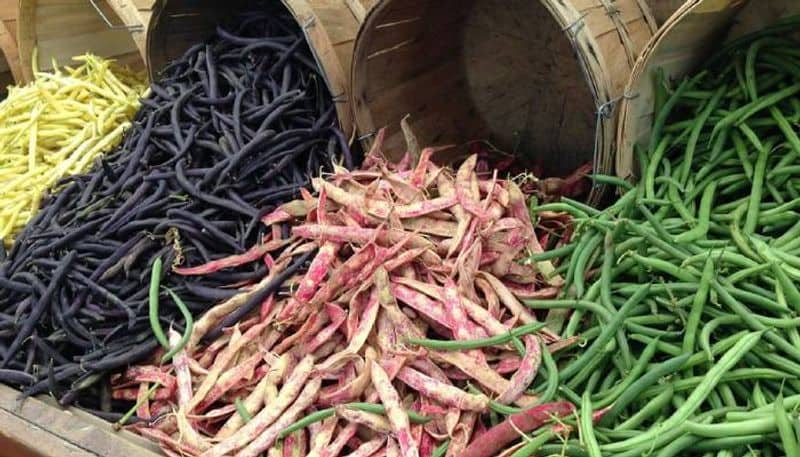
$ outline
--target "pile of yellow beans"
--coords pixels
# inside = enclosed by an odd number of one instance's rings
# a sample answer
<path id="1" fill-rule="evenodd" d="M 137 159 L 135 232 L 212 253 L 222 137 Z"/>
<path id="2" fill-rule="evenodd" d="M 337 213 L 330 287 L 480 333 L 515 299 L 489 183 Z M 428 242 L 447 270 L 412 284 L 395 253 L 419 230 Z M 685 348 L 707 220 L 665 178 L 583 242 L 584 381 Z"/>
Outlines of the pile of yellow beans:
<path id="1" fill-rule="evenodd" d="M 8 97 L 0 103 L 0 237 L 7 246 L 11 245 L 15 236 L 38 209 L 42 198 L 62 177 L 84 171 L 92 165 L 96 157 L 108 151 L 118 144 L 140 105 L 139 101 L 146 89 L 145 77 L 104 59 L 91 55 L 83 55 L 73 59 L 79 66 L 55 68 L 51 73 L 37 72 L 35 80 L 28 85 L 9 88 Z"/>

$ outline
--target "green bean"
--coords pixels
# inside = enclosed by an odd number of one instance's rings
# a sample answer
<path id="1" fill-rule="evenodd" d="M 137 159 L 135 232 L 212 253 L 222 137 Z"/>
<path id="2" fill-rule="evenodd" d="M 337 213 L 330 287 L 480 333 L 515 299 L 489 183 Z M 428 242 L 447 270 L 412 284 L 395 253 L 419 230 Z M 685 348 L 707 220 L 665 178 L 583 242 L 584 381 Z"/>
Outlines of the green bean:
<path id="1" fill-rule="evenodd" d="M 770 312 L 781 314 L 789 312 L 789 307 L 774 300 L 767 294 L 763 290 L 757 291 L 756 286 L 752 284 L 742 283 L 740 287 L 752 289 L 754 291 L 744 290 L 741 288 L 736 288 L 725 278 L 716 278 L 722 286 L 726 287 L 732 296 L 739 300 L 745 300 L 750 304 L 758 306 Z M 754 314 L 754 317 L 763 322 L 766 322 L 759 316 Z M 785 327 L 783 324 L 778 327 Z M 788 326 L 793 326 L 793 323 Z"/>
<path id="2" fill-rule="evenodd" d="M 579 404 L 581 400 L 581 397 L 566 385 L 562 384 L 558 388 L 561 393 L 566 399 L 575 404 Z"/>
<path id="3" fill-rule="evenodd" d="M 379 404 L 360 402 L 351 402 L 344 405 L 348 408 L 355 409 L 376 414 L 385 415 L 385 409 L 383 405 Z M 424 424 L 431 421 L 432 418 L 422 415 L 414 411 L 409 410 L 407 413 L 411 422 L 418 424 Z"/>
<path id="4" fill-rule="evenodd" d="M 733 125 L 740 125 L 753 115 L 766 108 L 771 106 L 784 99 L 792 96 L 800 92 L 800 82 L 798 82 L 765 96 L 763 96 L 733 111 L 718 122 L 712 132 L 713 137 L 721 130 Z"/>
<path id="5" fill-rule="evenodd" d="M 602 453 L 594 432 L 592 413 L 592 405 L 589 391 L 585 391 L 582 397 L 580 416 L 580 427 L 579 427 L 581 438 L 586 448 L 589 457 L 602 457 Z"/>
<path id="6" fill-rule="evenodd" d="M 683 341 L 682 350 L 686 353 L 690 353 L 694 350 L 697 331 L 703 313 L 703 309 L 707 304 L 711 281 L 714 274 L 714 265 L 711 257 L 708 257 L 705 264 L 698 288 L 698 292 L 694 296 L 692 307 L 685 327 L 685 333 Z"/>
<path id="7" fill-rule="evenodd" d="M 248 423 L 252 419 L 252 415 L 248 412 L 245 406 L 240 397 L 237 397 L 234 402 L 237 412 L 242 419 L 244 423 Z"/>
<path id="8" fill-rule="evenodd" d="M 598 392 L 596 405 L 599 409 L 607 406 L 614 402 L 619 396 L 645 372 L 647 365 L 655 355 L 657 347 L 658 338 L 656 338 L 645 347 L 641 355 L 632 368 L 630 372 L 623 381 L 608 391 Z"/>
<path id="9" fill-rule="evenodd" d="M 769 148 L 766 146 L 760 149 L 758 153 L 758 158 L 755 165 L 749 203 L 746 214 L 743 230 L 745 234 L 751 234 L 755 232 L 759 217 L 759 204 L 761 200 L 763 186 Z"/>
<path id="10" fill-rule="evenodd" d="M 615 370 L 611 370 L 605 377 L 599 387 L 600 393 L 607 392 L 611 390 L 621 378 L 622 373 L 617 369 Z M 595 403 L 595 407 L 601 407 Z"/>
<path id="11" fill-rule="evenodd" d="M 678 338 L 684 333 L 681 331 L 673 331 L 657 329 L 632 322 L 628 321 L 624 323 L 624 327 L 631 332 L 655 338 L 671 339 Z"/>
<path id="12" fill-rule="evenodd" d="M 724 374 L 730 370 L 742 357 L 746 353 L 760 341 L 763 332 L 753 332 L 743 337 L 728 351 L 722 356 L 718 362 L 709 369 L 702 381 L 692 392 L 683 405 L 679 408 L 667 419 L 661 425 L 658 429 L 651 429 L 633 438 L 621 442 L 606 444 L 604 449 L 610 452 L 623 451 L 650 441 L 663 442 L 665 435 L 659 435 L 659 430 L 670 430 L 683 423 L 691 416 L 720 381 Z"/>
<path id="13" fill-rule="evenodd" d="M 603 212 L 591 206 L 576 200 L 571 199 L 566 197 L 562 197 L 561 202 L 571 206 L 589 215 L 594 217 L 598 216 Z"/>
<path id="14" fill-rule="evenodd" d="M 649 231 L 648 229 L 641 225 L 631 223 L 627 223 L 627 225 L 631 230 L 640 235 L 653 245 L 657 247 L 666 253 L 677 259 L 684 260 L 689 256 L 677 245 L 671 244 L 668 240 L 672 240 L 673 237 L 664 238 L 660 238 L 658 233 Z"/>
<path id="15" fill-rule="evenodd" d="M 655 178 L 655 184 L 665 184 L 670 185 L 674 187 L 682 193 L 686 192 L 686 187 L 682 184 L 675 178 L 671 176 L 666 175 L 662 175 Z"/>
<path id="16" fill-rule="evenodd" d="M 651 133 L 651 138 L 648 150 L 652 153 L 656 150 L 656 145 L 660 143 L 662 131 L 670 114 L 681 98 L 684 92 L 695 85 L 704 75 L 702 73 L 695 76 L 691 79 L 686 79 L 681 82 L 678 87 L 668 99 L 656 114 Z"/>
<path id="17" fill-rule="evenodd" d="M 752 162 L 749 160 L 748 153 L 747 149 L 741 136 L 738 131 L 734 131 L 731 135 L 732 141 L 733 139 L 734 149 L 738 156 L 742 167 L 748 179 L 752 180 L 754 171 Z"/>
<path id="18" fill-rule="evenodd" d="M 575 264 L 574 277 L 572 283 L 575 289 L 576 296 L 579 298 L 583 297 L 585 290 L 585 276 L 587 271 L 587 267 L 590 265 L 589 260 L 601 243 L 603 239 L 603 234 L 597 233 L 591 237 L 581 251 L 577 251 L 578 256 Z"/>
<path id="19" fill-rule="evenodd" d="M 571 205 L 566 204 L 564 203 L 555 202 L 539 205 L 534 208 L 534 212 L 538 213 L 539 212 L 551 211 L 554 212 L 564 212 L 569 214 L 576 218 L 588 218 L 589 216 L 587 213 Z"/>
<path id="20" fill-rule="evenodd" d="M 688 266 L 696 263 L 703 262 L 710 257 L 714 258 L 718 262 L 731 264 L 743 268 L 748 268 L 758 266 L 759 263 L 747 257 L 736 252 L 734 248 L 728 247 L 727 248 L 717 249 L 708 249 L 699 254 L 688 257 L 682 262 L 681 266 Z"/>
<path id="21" fill-rule="evenodd" d="M 542 341 L 542 361 L 546 374 L 546 386 L 543 392 L 538 397 L 538 403 L 545 403 L 551 401 L 555 396 L 558 390 L 559 382 L 559 376 L 558 367 L 550 351 L 545 347 Z"/>
<path id="22" fill-rule="evenodd" d="M 681 454 L 688 448 L 699 441 L 701 441 L 699 437 L 690 434 L 681 436 L 674 440 L 672 440 L 657 453 L 654 457 L 673 457 Z"/>
<path id="23" fill-rule="evenodd" d="M 528 457 L 532 455 L 543 446 L 543 445 L 558 435 L 555 432 L 547 431 L 531 439 L 523 446 L 512 454 L 509 457 Z"/>
<path id="24" fill-rule="evenodd" d="M 535 322 L 518 327 L 509 331 L 508 333 L 485 338 L 466 340 L 439 340 L 410 337 L 404 338 L 407 343 L 413 344 L 438 350 L 454 351 L 474 349 L 505 344 L 511 341 L 515 338 L 533 333 L 545 327 L 545 323 Z"/>
<path id="25" fill-rule="evenodd" d="M 589 457 L 582 445 L 576 441 L 570 442 L 565 442 L 559 444 L 545 445 L 540 448 L 540 454 L 544 456 L 573 457 Z"/>
<path id="26" fill-rule="evenodd" d="M 768 341 L 787 354 L 796 360 L 800 362 L 800 349 L 796 348 L 788 342 L 772 331 L 767 330 L 767 326 L 759 320 L 742 304 L 731 295 L 718 281 L 713 281 L 712 286 L 719 296 L 732 311 L 741 318 L 745 324 L 753 330 L 762 331 L 766 332 L 764 336 Z"/>
<path id="27" fill-rule="evenodd" d="M 633 188 L 632 184 L 624 179 L 620 178 L 621 177 L 599 174 L 592 174 L 588 176 L 593 179 L 596 183 L 610 185 L 620 187 L 625 190 L 629 190 Z"/>
<path id="28" fill-rule="evenodd" d="M 713 354 L 710 343 L 710 335 L 719 325 L 727 325 L 738 324 L 744 321 L 739 316 L 731 315 L 723 315 L 725 316 L 718 317 L 706 323 L 700 333 L 700 345 L 704 350 L 709 361 L 713 361 Z"/>
<path id="29" fill-rule="evenodd" d="M 136 403 L 116 422 L 113 424 L 112 428 L 116 431 L 120 430 L 133 416 L 136 412 L 145 402 L 149 401 L 157 389 L 162 385 L 156 382 L 146 391 L 145 395 L 138 399 Z"/>
<path id="30" fill-rule="evenodd" d="M 660 325 L 675 324 L 681 322 L 675 315 L 667 314 L 653 314 L 651 315 L 633 316 L 628 319 L 625 323 L 630 323 L 644 325 Z"/>
<path id="31" fill-rule="evenodd" d="M 610 411 L 603 417 L 602 424 L 609 424 L 613 422 L 619 414 L 623 411 L 646 389 L 661 378 L 681 370 L 691 354 L 683 354 L 659 364 L 651 369 L 628 387 L 615 401 Z"/>
<path id="32" fill-rule="evenodd" d="M 290 425 L 284 429 L 279 433 L 279 438 L 283 438 L 297 431 L 305 428 L 312 424 L 319 422 L 335 415 L 335 408 L 326 408 L 315 412 L 306 416 Z M 354 403 L 348 403 L 344 404 L 345 407 L 375 414 L 385 414 L 385 409 L 383 405 L 370 403 L 356 402 Z M 411 422 L 419 424 L 424 424 L 431 421 L 431 417 L 424 416 L 414 411 L 408 410 L 406 412 Z"/>
<path id="33" fill-rule="evenodd" d="M 700 200 L 700 210 L 698 214 L 698 224 L 690 230 L 686 231 L 675 237 L 675 243 L 688 243 L 700 238 L 704 238 L 708 232 L 711 214 L 711 205 L 714 201 L 714 192 L 717 188 L 717 182 L 712 182 L 703 191 L 703 195 Z"/>
<path id="34" fill-rule="evenodd" d="M 754 383 L 752 395 L 753 405 L 757 407 L 761 407 L 766 406 L 768 402 L 764 395 L 763 391 L 761 389 L 759 380 Z"/>
<path id="35" fill-rule="evenodd" d="M 450 440 L 446 438 L 446 440 L 436 447 L 434 451 L 431 455 L 431 457 L 444 457 L 446 454 L 449 447 Z"/>
<path id="36" fill-rule="evenodd" d="M 745 69 L 746 86 L 748 97 L 749 95 L 751 101 L 757 99 L 758 95 L 756 81 L 756 57 L 758 52 L 763 46 L 763 45 L 768 43 L 767 38 L 759 39 L 752 42 L 748 49 L 746 54 Z"/>
<path id="37" fill-rule="evenodd" d="M 774 404 L 774 416 L 776 424 L 785 455 L 790 456 L 800 456 L 800 444 L 799 444 L 789 417 L 783 405 L 783 398 L 782 394 L 779 394 Z"/>
<path id="38" fill-rule="evenodd" d="M 746 268 L 738 271 L 730 275 L 727 279 L 730 284 L 734 285 L 739 282 L 749 278 L 760 274 L 770 268 L 769 264 L 760 264 L 753 267 Z"/>
<path id="39" fill-rule="evenodd" d="M 657 271 L 671 276 L 684 282 L 697 282 L 696 277 L 688 271 L 683 269 L 679 266 L 660 259 L 645 257 L 636 253 L 631 253 L 630 255 L 636 262 L 650 270 Z"/>
<path id="40" fill-rule="evenodd" d="M 166 354 L 165 353 L 161 360 L 162 364 L 172 359 L 172 357 L 185 347 L 191 336 L 193 329 L 193 325 L 194 323 L 192 315 L 185 303 L 170 289 L 166 288 L 168 293 L 179 309 L 185 321 L 185 331 L 176 345 L 170 348 Z"/>
<path id="41" fill-rule="evenodd" d="M 551 260 L 557 258 L 565 257 L 573 252 L 575 248 L 575 244 L 572 243 L 540 253 L 531 255 L 522 261 L 524 263 L 538 262 L 540 261 Z"/>
<path id="42" fill-rule="evenodd" d="M 170 345 L 159 320 L 159 292 L 162 264 L 161 258 L 157 257 L 152 266 L 149 293 L 149 319 L 152 330 L 159 343 L 166 349 L 170 350 Z"/>
<path id="43" fill-rule="evenodd" d="M 796 311 L 800 310 L 800 292 L 793 282 L 788 276 L 781 265 L 779 265 L 775 262 L 770 262 L 770 267 L 778 282 L 782 288 L 788 302 L 792 303 Z"/>
<path id="44" fill-rule="evenodd" d="M 576 375 L 566 382 L 567 387 L 574 390 L 586 382 L 583 389 L 585 391 L 593 392 L 599 379 L 591 380 L 596 373 L 605 371 L 611 354 L 616 348 L 616 343 L 612 339 L 604 349 L 605 351 L 587 362 Z M 618 366 L 617 369 L 623 369 Z"/>
<path id="45" fill-rule="evenodd" d="M 774 415 L 773 417 L 766 417 L 739 422 L 730 422 L 714 424 L 702 424 L 692 421 L 688 421 L 685 423 L 687 431 L 698 436 L 708 438 L 722 438 L 732 436 L 739 436 L 747 434 L 760 434 L 772 432 L 776 430 L 776 423 Z"/>
<path id="46" fill-rule="evenodd" d="M 700 441 L 689 448 L 695 452 L 703 452 L 711 450 L 728 449 L 733 449 L 772 440 L 771 435 L 763 434 L 746 434 L 748 435 L 728 436 L 730 437 L 708 439 Z"/>
<path id="47" fill-rule="evenodd" d="M 533 309 L 572 309 L 588 311 L 600 316 L 604 322 L 608 322 L 612 320 L 612 314 L 609 310 L 595 302 L 587 300 L 573 299 L 523 299 L 522 303 Z"/>
<path id="48" fill-rule="evenodd" d="M 672 141 L 672 135 L 666 135 L 658 144 L 657 147 L 653 153 L 644 177 L 645 183 L 645 196 L 649 199 L 656 199 L 655 184 L 656 176 L 659 164 L 668 147 Z"/>
<path id="49" fill-rule="evenodd" d="M 692 224 L 696 221 L 692 211 L 685 205 L 680 196 L 678 187 L 674 185 L 667 185 L 667 196 L 673 207 L 684 221 L 688 224 Z"/>
<path id="50" fill-rule="evenodd" d="M 671 384 L 667 384 L 659 394 L 647 402 L 643 407 L 639 409 L 625 421 L 615 426 L 615 430 L 632 430 L 638 427 L 645 421 L 656 415 L 658 413 L 662 412 L 669 403 L 674 394 L 674 390 Z"/>
<path id="51" fill-rule="evenodd" d="M 718 385 L 717 390 L 725 406 L 737 407 L 737 403 L 731 386 L 735 382 L 731 382 L 727 383 L 722 383 Z M 745 396 L 747 393 L 745 390 Z"/>
<path id="52" fill-rule="evenodd" d="M 624 224 L 618 224 L 616 228 L 612 231 L 606 232 L 604 239 L 604 253 L 600 276 L 600 289 L 601 303 L 612 312 L 616 312 L 616 308 L 613 303 L 611 296 L 611 284 L 613 273 L 613 269 L 616 259 L 614 255 L 614 240 L 624 228 Z M 633 363 L 633 359 L 622 328 L 617 331 L 616 339 L 621 355 L 624 370 L 629 369 Z"/>
<path id="53" fill-rule="evenodd" d="M 784 371 L 767 368 L 745 368 L 743 369 L 735 369 L 723 374 L 720 378 L 720 382 L 725 382 L 762 379 L 763 380 L 783 380 L 790 377 L 795 378 Z M 682 392 L 693 388 L 703 382 L 703 376 L 695 376 L 688 378 L 684 378 L 674 381 L 673 386 L 676 392 Z M 648 398 L 658 394 L 660 390 L 656 387 L 645 390 L 641 395 L 645 398 Z"/>
<path id="54" fill-rule="evenodd" d="M 564 379 L 570 379 L 574 376 L 597 355 L 602 351 L 611 338 L 613 338 L 616 332 L 630 312 L 649 292 L 649 285 L 646 285 L 631 296 L 607 324 L 600 334 L 584 352 L 574 361 L 568 365 L 562 370 L 561 375 Z"/>
<path id="55" fill-rule="evenodd" d="M 691 131 L 685 152 L 684 161 L 684 165 L 680 173 L 679 182 L 683 185 L 685 185 L 689 177 L 691 166 L 694 158 L 694 154 L 700 134 L 708 119 L 719 103 L 728 87 L 722 84 L 715 92 L 711 98 L 706 104 L 696 119 Z"/>

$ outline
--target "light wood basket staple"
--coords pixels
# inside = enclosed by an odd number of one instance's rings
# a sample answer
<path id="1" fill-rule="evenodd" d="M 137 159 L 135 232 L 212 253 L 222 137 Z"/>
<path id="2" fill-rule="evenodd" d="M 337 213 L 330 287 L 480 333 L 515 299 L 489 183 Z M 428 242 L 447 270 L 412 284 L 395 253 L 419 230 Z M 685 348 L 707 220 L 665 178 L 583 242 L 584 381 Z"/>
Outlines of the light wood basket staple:
<path id="1" fill-rule="evenodd" d="M 7 86 L 22 80 L 22 74 L 16 37 L 17 31 L 17 0 L 0 0 L 0 51 L 3 53 L 0 56 L 0 97 L 4 97 L 7 91 Z"/>
<path id="2" fill-rule="evenodd" d="M 24 79 L 27 83 L 34 78 L 31 65 L 34 49 L 38 50 L 37 68 L 45 71 L 52 68 L 53 59 L 60 65 L 70 64 L 72 57 L 89 52 L 105 58 L 112 58 L 137 70 L 144 69 L 144 62 L 132 34 L 142 26 L 128 25 L 121 20 L 109 2 L 102 0 L 19 0 L 18 40 L 20 60 Z"/>
<path id="3" fill-rule="evenodd" d="M 601 171 L 611 171 L 616 127 L 616 105 L 638 54 L 656 29 L 645 0 L 382 0 L 367 17 L 356 42 L 352 79 L 356 124 L 367 148 L 376 129 L 389 127 L 385 148 L 395 158 L 404 152 L 404 141 L 398 125 L 407 113 L 421 144 L 461 144 L 481 138 L 505 151 L 516 152 L 532 165 L 540 165 L 548 175 L 563 175 L 596 156 L 596 167 Z"/>
<path id="4" fill-rule="evenodd" d="M 356 11 L 367 10 L 369 6 L 368 0 L 281 0 L 303 29 L 315 58 L 321 69 L 329 89 L 337 103 L 337 113 L 341 128 L 348 137 L 354 132 L 349 92 L 349 73 L 345 71 L 350 65 L 355 38 L 360 23 L 356 16 Z M 154 10 L 148 30 L 147 45 L 151 79 L 156 78 L 159 71 L 171 60 L 181 55 L 191 46 L 205 40 L 212 35 L 219 20 L 247 3 L 246 1 L 226 0 L 162 0 Z"/>
<path id="5" fill-rule="evenodd" d="M 633 70 L 626 91 L 634 96 L 625 100 L 620 108 L 620 120 L 618 134 L 619 149 L 616 162 L 616 174 L 626 177 L 634 175 L 636 170 L 634 147 L 644 147 L 649 141 L 653 119 L 654 93 L 654 76 L 657 69 L 663 69 L 666 77 L 675 80 L 692 73 L 715 51 L 719 49 L 725 41 L 762 28 L 788 16 L 800 14 L 800 0 L 691 0 L 681 7 L 662 27 L 649 43 Z"/>

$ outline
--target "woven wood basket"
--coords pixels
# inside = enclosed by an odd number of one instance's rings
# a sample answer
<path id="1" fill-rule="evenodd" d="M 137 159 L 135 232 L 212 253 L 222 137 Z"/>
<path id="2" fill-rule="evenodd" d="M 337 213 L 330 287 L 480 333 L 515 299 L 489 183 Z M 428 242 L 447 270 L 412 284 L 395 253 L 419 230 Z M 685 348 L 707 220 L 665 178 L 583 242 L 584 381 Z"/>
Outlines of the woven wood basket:
<path id="1" fill-rule="evenodd" d="M 0 95 L 5 95 L 7 86 L 22 80 L 22 71 L 16 37 L 17 31 L 17 0 L 0 0 L 0 50 L 2 54 L 0 57 Z"/>
<path id="2" fill-rule="evenodd" d="M 654 72 L 661 67 L 668 78 L 677 79 L 694 71 L 707 57 L 727 40 L 764 27 L 786 16 L 800 14 L 800 0 L 691 0 L 681 7 L 662 27 L 647 46 L 633 71 L 626 90 L 631 96 L 624 101 L 621 107 L 618 140 L 619 148 L 616 160 L 616 173 L 621 176 L 632 176 L 636 170 L 634 147 L 646 144 L 649 140 L 653 118 L 654 94 Z"/>
<path id="3" fill-rule="evenodd" d="M 611 170 L 616 128 L 616 106 L 635 60 L 656 29 L 645 0 L 557 0 L 384 0 L 378 3 L 367 17 L 358 35 L 352 70 L 352 82 L 356 123 L 367 148 L 374 131 L 388 125 L 385 149 L 394 156 L 403 154 L 404 142 L 399 127 L 401 119 L 408 114 L 421 144 L 463 144 L 469 140 L 484 139 L 503 151 L 514 152 L 539 167 L 548 175 L 565 174 L 596 156 L 595 165 L 599 170 Z"/>
<path id="4" fill-rule="evenodd" d="M 51 70 L 53 59 L 60 65 L 69 64 L 72 57 L 90 52 L 105 58 L 112 58 L 135 69 L 140 70 L 144 68 L 144 62 L 133 38 L 130 26 L 125 24 L 118 16 L 109 3 L 102 0 L 19 0 L 18 38 L 19 52 L 23 76 L 26 82 L 31 80 L 33 76 L 31 64 L 35 48 L 38 52 L 37 64 L 40 70 Z"/>
<path id="5" fill-rule="evenodd" d="M 344 69 L 349 67 L 359 23 L 352 9 L 364 8 L 365 0 L 281 0 L 302 27 L 332 95 L 337 99 L 337 112 L 342 130 L 349 136 L 353 130 L 352 112 L 350 108 L 348 74 Z M 163 0 L 153 12 L 148 30 L 147 53 L 151 78 L 155 77 L 164 65 L 181 54 L 191 46 L 208 38 L 213 32 L 220 18 L 227 16 L 247 2 L 210 0 Z"/>

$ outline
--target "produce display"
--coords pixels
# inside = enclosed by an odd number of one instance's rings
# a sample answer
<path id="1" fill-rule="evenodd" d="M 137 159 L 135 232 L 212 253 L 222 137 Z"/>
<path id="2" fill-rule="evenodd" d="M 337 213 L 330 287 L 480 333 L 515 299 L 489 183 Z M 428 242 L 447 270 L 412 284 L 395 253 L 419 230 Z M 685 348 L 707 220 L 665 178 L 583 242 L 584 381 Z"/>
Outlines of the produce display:
<path id="1" fill-rule="evenodd" d="M 90 171 L 65 178 L 42 204 L 42 209 L 21 232 L 0 268 L 0 306 L 2 313 L 0 380 L 21 387 L 25 395 L 49 392 L 65 404 L 76 404 L 88 410 L 111 411 L 107 374 L 145 357 L 159 345 L 151 329 L 146 283 L 155 258 L 163 259 L 163 284 L 184 301 L 171 300 L 166 291 L 155 290 L 164 297 L 155 320 L 182 330 L 188 313 L 199 315 L 219 298 L 236 294 L 230 287 L 261 279 L 272 266 L 257 262 L 208 274 L 200 284 L 193 277 L 168 274 L 173 267 L 198 265 L 234 254 L 253 255 L 248 249 L 265 235 L 260 218 L 278 204 L 296 197 L 300 188 L 342 154 L 345 165 L 353 165 L 337 123 L 334 106 L 299 28 L 291 16 L 263 11 L 244 16 L 234 28 L 219 28 L 212 41 L 192 47 L 154 82 L 121 146 L 104 156 Z"/>
<path id="2" fill-rule="evenodd" d="M 100 155 L 110 150 L 118 144 L 139 107 L 139 100 L 145 88 L 144 77 L 102 58 L 88 54 L 73 59 L 79 66 L 55 68 L 52 73 L 37 73 L 34 81 L 28 85 L 10 88 L 7 98 L 0 103 L 0 232 L 0 238 L 7 248 L 11 246 L 15 236 L 38 210 L 44 193 L 66 176 L 86 171 Z"/>
<path id="3" fill-rule="evenodd" d="M 173 355 L 171 364 L 159 364 L 167 357 L 157 353 L 151 363 L 131 367 L 115 380 L 114 398 L 138 399 L 136 413 L 141 420 L 165 416 L 149 425 L 134 425 L 134 430 L 159 442 L 168 453 L 209 456 L 258 456 L 283 440 L 283 450 L 294 455 L 340 455 L 348 447 L 359 455 L 394 446 L 404 455 L 430 455 L 437 446 L 449 446 L 448 455 L 457 455 L 466 448 L 481 415 L 494 403 L 509 410 L 541 404 L 554 394 L 557 378 L 549 371 L 550 391 L 537 399 L 525 393 L 543 360 L 553 370 L 551 353 L 566 345 L 523 307 L 517 297 L 553 297 L 559 290 L 536 270 L 547 271 L 549 262 L 519 263 L 530 251 L 541 252 L 523 194 L 515 183 L 488 173 L 476 174 L 477 155 L 470 156 L 455 173 L 429 161 L 437 149 L 427 148 L 410 154 L 396 165 L 382 159 L 379 140 L 360 171 L 337 168 L 332 175 L 312 180 L 316 197 L 305 191 L 302 199 L 286 203 L 262 219 L 272 235 L 252 248 L 259 256 L 237 256 L 190 268 L 178 268 L 176 274 L 203 277 L 240 262 L 261 262 L 261 256 L 285 247 L 275 258 L 267 254 L 271 270 L 257 283 L 214 307 L 195 322 L 183 347 L 177 334 L 163 345 Z M 548 403 L 533 409 L 557 413 L 564 405 Z M 312 260 L 304 271 L 291 271 L 298 258 Z M 286 294 L 269 287 L 285 275 Z M 291 225 L 290 236 L 280 238 L 283 225 Z M 154 382 L 153 401 L 147 398 Z M 230 330 L 219 333 L 220 324 Z"/>
<path id="4" fill-rule="evenodd" d="M 387 160 L 383 129 L 362 162 L 337 127 L 336 106 L 299 24 L 285 11 L 262 5 L 219 26 L 213 36 L 168 65 L 146 93 L 132 74 L 91 55 L 79 57 L 80 66 L 40 74 L 32 85 L 13 89 L 0 109 L 0 233 L 10 250 L 0 249 L 0 381 L 28 395 L 49 395 L 151 440 L 168 456 L 561 457 L 745 457 L 800 456 L 800 44 L 798 16 L 725 43 L 693 74 L 675 81 L 657 73 L 652 134 L 637 154 L 637 180 L 594 174 L 588 162 L 566 177 L 539 178 L 483 139 L 461 145 L 420 147 L 408 121 L 401 123 L 408 149 L 398 161 Z M 614 188 L 614 197 L 598 208 L 580 202 L 594 183 Z"/>

